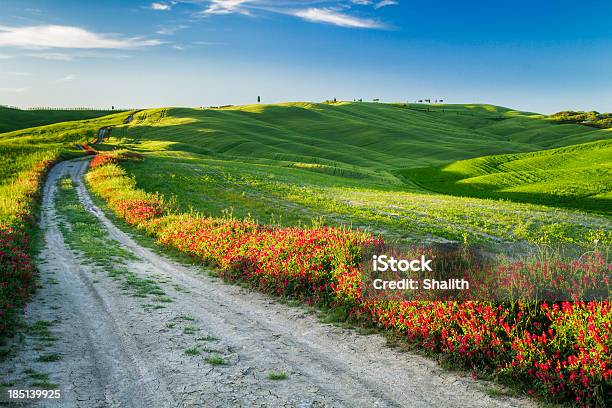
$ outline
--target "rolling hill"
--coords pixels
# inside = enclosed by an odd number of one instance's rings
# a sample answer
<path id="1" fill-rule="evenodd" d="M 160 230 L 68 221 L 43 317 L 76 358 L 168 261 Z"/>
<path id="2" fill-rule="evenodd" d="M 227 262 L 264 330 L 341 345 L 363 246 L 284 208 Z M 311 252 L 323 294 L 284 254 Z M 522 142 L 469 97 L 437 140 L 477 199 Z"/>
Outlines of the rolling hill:
<path id="1" fill-rule="evenodd" d="M 59 123 L 5 133 L 0 133 L 0 227 L 8 225 L 19 224 L 20 220 L 30 207 L 35 196 L 38 174 L 44 168 L 44 164 L 58 159 L 60 155 L 72 152 L 74 156 L 83 153 L 75 149 L 75 143 L 85 142 L 92 139 L 99 127 L 120 124 L 130 113 L 117 113 L 112 115 L 86 120 Z"/>
<path id="2" fill-rule="evenodd" d="M 144 162 L 127 162 L 123 166 L 143 189 L 172 197 L 184 211 L 191 209 L 216 216 L 228 213 L 238 217 L 252 217 L 260 221 L 294 226 L 315 221 L 363 228 L 389 237 L 401 239 L 500 240 L 522 240 L 551 230 L 560 241 L 584 242 L 593 230 L 611 230 L 609 217 L 586 214 L 584 210 L 608 213 L 610 177 L 610 131 L 575 125 L 558 123 L 540 115 L 489 105 L 414 105 L 359 103 L 288 103 L 276 105 L 257 105 L 208 109 L 164 108 L 139 111 L 129 124 L 122 124 L 130 111 L 83 121 L 65 122 L 0 134 L 2 195 L 8 199 L 0 207 L 12 208 L 15 185 L 9 182 L 40 161 L 53 158 L 78 142 L 91 139 L 100 126 L 114 126 L 111 138 L 100 149 L 124 148 L 145 154 Z"/>
<path id="3" fill-rule="evenodd" d="M 2 106 L 0 106 L 0 133 L 46 125 L 54 123 L 79 120 L 91 119 L 111 114 L 116 112 L 105 110 L 48 110 L 44 109 L 28 110 L 24 110 Z"/>
<path id="4" fill-rule="evenodd" d="M 317 164 L 321 160 L 376 169 L 393 169 L 446 163 L 456 160 L 492 154 L 532 151 L 609 138 L 611 133 L 578 125 L 560 125 L 537 115 L 523 113 L 499 107 L 482 105 L 437 105 L 426 108 L 415 105 L 399 105 L 359 103 L 318 104 L 294 103 L 275 105 L 256 105 L 205 110 L 176 108 L 150 110 L 139 113 L 130 127 L 130 137 L 138 139 L 146 133 L 146 140 L 173 143 L 175 149 L 237 157 L 246 156 Z"/>
<path id="5" fill-rule="evenodd" d="M 21 171 L 29 170 L 34 163 L 55 158 L 59 152 L 74 149 L 76 143 L 84 142 L 94 139 L 99 127 L 121 124 L 130 112 L 121 112 L 110 115 L 81 120 L 63 122 L 32 128 L 20 129 L 12 132 L 0 133 L 0 154 L 2 158 L 2 165 L 0 165 L 0 186 L 11 180 Z"/>
<path id="6" fill-rule="evenodd" d="M 556 123 L 543 116 L 490 105 L 415 105 L 356 103 L 317 104 L 289 103 L 277 105 L 258 105 L 209 109 L 163 108 L 138 112 L 131 123 L 113 130 L 109 148 L 126 148 L 144 153 L 145 162 L 125 163 L 124 167 L 143 189 L 171 196 L 185 210 L 192 209 L 216 216 L 229 212 L 238 217 L 252 217 L 260 221 L 293 225 L 308 223 L 315 219 L 331 224 L 341 224 L 364 228 L 398 239 L 433 238 L 483 240 L 513 240 L 534 237 L 548 229 L 561 241 L 584 241 L 593 229 L 610 230 L 610 219 L 572 211 L 560 211 L 554 206 L 563 201 L 563 206 L 581 210 L 601 210 L 601 204 L 593 205 L 584 197 L 603 194 L 596 202 L 605 204 L 606 186 L 610 185 L 607 148 L 611 132 L 578 125 Z M 531 195 L 539 194 L 537 200 L 524 200 L 519 191 L 513 197 L 484 193 L 478 195 L 458 194 L 448 185 L 430 185 L 430 176 L 416 177 L 425 168 L 439 168 L 455 162 L 501 154 L 517 158 L 522 154 L 535 154 L 531 164 L 549 175 L 533 181 Z M 598 160 L 592 164 L 555 160 L 552 152 L 559 148 L 569 157 L 589 153 Z M 570 187 L 564 192 L 557 188 L 567 182 L 572 167 L 579 168 L 583 178 L 572 185 L 581 187 L 579 193 Z M 578 147 L 592 142 L 603 150 L 597 156 L 593 147 Z M 518 169 L 508 169 L 508 177 L 512 178 Z M 528 190 L 530 185 L 527 180 L 521 188 Z"/>
<path id="7" fill-rule="evenodd" d="M 429 190 L 456 195 L 487 198 L 498 198 L 521 202 L 531 202 L 558 206 L 579 208 L 611 214 L 612 210 L 612 141 L 608 139 L 594 142 L 578 144 L 560 148 L 527 153 L 496 155 L 454 162 L 443 166 L 404 170 L 403 174 L 417 184 Z"/>

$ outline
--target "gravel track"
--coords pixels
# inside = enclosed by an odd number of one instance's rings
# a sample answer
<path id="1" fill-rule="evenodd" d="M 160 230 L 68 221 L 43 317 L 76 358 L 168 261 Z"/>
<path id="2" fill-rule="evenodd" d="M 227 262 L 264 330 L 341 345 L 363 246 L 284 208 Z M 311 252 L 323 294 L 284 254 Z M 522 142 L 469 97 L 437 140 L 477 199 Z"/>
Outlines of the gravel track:
<path id="1" fill-rule="evenodd" d="M 507 397 L 493 397 L 483 391 L 484 383 L 439 368 L 433 360 L 387 348 L 381 335 L 359 335 L 355 331 L 321 323 L 305 308 L 282 305 L 261 294 L 226 284 L 206 274 L 199 268 L 180 265 L 142 246 L 114 225 L 92 201 L 82 181 L 89 161 L 62 162 L 53 168 L 45 185 L 42 221 L 46 244 L 39 261 L 42 287 L 30 304 L 26 318 L 30 323 L 39 320 L 54 321 L 51 330 L 58 340 L 45 347 L 44 352 L 61 354 L 61 360 L 47 363 L 36 361 L 40 341 L 29 335 L 17 352 L 0 366 L 1 371 L 7 370 L 9 379 L 22 382 L 25 369 L 47 370 L 51 381 L 59 385 L 65 395 L 59 405 L 69 407 L 343 407 L 518 407 L 534 405 L 530 400 Z M 130 296 L 98 266 L 88 264 L 64 242 L 54 204 L 57 181 L 68 174 L 75 181 L 80 202 L 105 226 L 110 238 L 133 254 L 136 260 L 125 261 L 129 271 L 158 282 L 172 302 L 163 304 L 163 308 L 151 308 L 148 299 Z M 267 377 L 272 372 L 285 372 L 288 379 L 274 382 Z M 208 357 L 220 357 L 225 364 L 213 365 Z M 184 352 L 188 349 L 196 350 L 190 355 Z"/>

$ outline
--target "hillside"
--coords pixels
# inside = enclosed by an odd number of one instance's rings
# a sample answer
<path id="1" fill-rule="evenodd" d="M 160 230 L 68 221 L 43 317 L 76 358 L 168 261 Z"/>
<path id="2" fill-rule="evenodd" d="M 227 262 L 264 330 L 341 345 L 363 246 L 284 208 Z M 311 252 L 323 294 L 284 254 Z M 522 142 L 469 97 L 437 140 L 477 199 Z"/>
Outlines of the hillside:
<path id="1" fill-rule="evenodd" d="M 171 150 L 179 150 L 230 157 L 254 158 L 329 166 L 359 172 L 373 170 L 388 172 L 403 168 L 445 164 L 457 160 L 495 154 L 531 151 L 608 138 L 610 133 L 575 125 L 558 125 L 539 116 L 488 105 L 398 105 L 363 103 L 313 104 L 302 103 L 276 105 L 255 105 L 211 110 L 175 108 L 150 110 L 139 113 L 130 127 L 129 137 L 136 140 L 163 142 Z"/>
<path id="2" fill-rule="evenodd" d="M 140 111 L 130 124 L 114 131 L 108 148 L 120 147 L 141 152 L 147 158 L 142 162 L 124 163 L 125 168 L 142 189 L 171 196 L 186 211 L 192 209 L 216 216 L 229 212 L 238 217 L 252 217 L 262 222 L 298 225 L 318 220 L 328 224 L 358 227 L 399 239 L 429 239 L 514 240 L 538 236 L 543 229 L 554 230 L 559 240 L 582 241 L 595 229 L 610 230 L 609 219 L 537 205 L 498 201 L 496 196 L 483 194 L 475 198 L 452 197 L 443 189 L 433 192 L 409 176 L 411 169 L 445 166 L 456 161 L 502 153 L 514 155 L 610 138 L 609 132 L 576 125 L 559 125 L 541 116 L 488 105 L 396 105 L 361 103 L 313 104 L 300 103 L 204 109 L 169 108 Z M 606 184 L 605 174 L 595 173 L 590 181 Z M 579 202 L 574 208 L 585 209 Z M 605 152 L 600 161 L 606 164 Z"/>
<path id="3" fill-rule="evenodd" d="M 368 229 L 392 238 L 462 240 L 466 234 L 473 240 L 515 240 L 535 236 L 544 228 L 557 228 L 562 240 L 581 241 L 594 229 L 610 230 L 610 219 L 573 212 L 560 212 L 543 204 L 603 212 L 608 207 L 610 131 L 569 124 L 558 124 L 542 116 L 490 105 L 401 105 L 362 103 L 315 104 L 295 103 L 276 105 L 258 105 L 212 109 L 165 108 L 139 111 L 129 125 L 122 124 L 128 112 L 83 121 L 67 122 L 0 134 L 0 149 L 4 160 L 0 175 L 4 184 L 42 160 L 51 158 L 80 141 L 91 140 L 99 127 L 113 125 L 112 138 L 101 149 L 125 148 L 146 154 L 146 161 L 124 164 L 141 188 L 173 196 L 184 210 L 192 209 L 218 216 L 228 211 L 239 217 L 251 216 L 262 222 L 298 225 L 316 220 Z M 487 162 L 488 173 L 478 173 L 480 161 L 502 154 L 501 171 Z"/>
<path id="4" fill-rule="evenodd" d="M 32 128 L 22 129 L 10 132 L 0 133 L 0 154 L 2 158 L 2 165 L 0 165 L 0 185 L 12 180 L 19 172 L 30 169 L 35 163 L 54 158 L 61 150 L 74 149 L 75 143 L 93 140 L 99 127 L 121 124 L 130 112 L 123 112 L 91 119 L 63 122 Z"/>
<path id="5" fill-rule="evenodd" d="M 91 119 L 117 112 L 105 110 L 47 110 L 43 109 L 39 110 L 24 110 L 0 106 L 0 133 L 13 131 L 21 129 L 36 127 L 60 122 Z"/>
<path id="6" fill-rule="evenodd" d="M 612 209 L 612 141 L 607 140 L 573 145 L 561 148 L 525 153 L 488 156 L 474 159 L 459 161 L 444 166 L 405 170 L 402 174 L 417 184 L 429 190 L 456 195 L 487 198 L 498 198 L 521 202 L 529 202 L 586 209 L 610 214 Z"/>
<path id="7" fill-rule="evenodd" d="M 75 150 L 75 143 L 84 142 L 92 139 L 99 127 L 121 124 L 129 113 L 117 113 L 112 115 L 81 121 L 65 122 L 0 134 L 0 226 L 15 224 L 28 211 L 24 210 L 30 206 L 35 195 L 38 174 L 44 169 L 44 164 L 57 159 L 62 153 L 71 152 L 76 155 L 83 153 Z"/>

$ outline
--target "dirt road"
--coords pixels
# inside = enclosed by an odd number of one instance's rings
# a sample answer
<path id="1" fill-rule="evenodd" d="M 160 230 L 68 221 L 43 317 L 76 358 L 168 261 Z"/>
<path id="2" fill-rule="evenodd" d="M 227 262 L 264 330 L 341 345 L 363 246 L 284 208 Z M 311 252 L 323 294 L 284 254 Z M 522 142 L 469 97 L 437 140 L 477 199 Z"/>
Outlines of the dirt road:
<path id="1" fill-rule="evenodd" d="M 105 138 L 109 137 L 110 133 L 111 133 L 112 129 L 111 127 L 103 127 L 98 130 L 97 134 L 97 138 L 94 142 L 94 144 L 99 144 L 103 143 Z"/>
<path id="2" fill-rule="evenodd" d="M 228 285 L 196 268 L 180 265 L 140 245 L 114 225 L 93 203 L 81 179 L 89 162 L 73 161 L 59 164 L 51 172 L 45 187 L 42 221 L 46 247 L 42 250 L 39 262 L 42 285 L 27 311 L 27 320 L 33 328 L 44 326 L 48 332 L 34 330 L 0 368 L 10 382 L 21 384 L 29 378 L 45 377 L 63 390 L 64 398 L 58 405 L 69 407 L 184 407 L 191 406 L 214 407 L 491 407 L 532 406 L 530 401 L 505 397 L 493 397 L 484 391 L 484 384 L 463 376 L 442 370 L 431 360 L 385 347 L 385 340 L 377 335 L 361 335 L 356 332 L 321 323 L 305 308 L 280 304 L 263 295 Z M 65 242 L 56 205 L 57 181 L 67 175 L 74 179 L 81 204 L 98 219 L 108 234 L 107 239 L 131 254 L 124 266 L 137 277 L 153 281 L 160 285 L 169 300 L 161 306 L 152 308 L 147 298 L 130 295 L 118 281 L 102 271 L 99 265 L 88 263 Z M 272 380 L 271 373 L 285 373 L 286 379 Z"/>

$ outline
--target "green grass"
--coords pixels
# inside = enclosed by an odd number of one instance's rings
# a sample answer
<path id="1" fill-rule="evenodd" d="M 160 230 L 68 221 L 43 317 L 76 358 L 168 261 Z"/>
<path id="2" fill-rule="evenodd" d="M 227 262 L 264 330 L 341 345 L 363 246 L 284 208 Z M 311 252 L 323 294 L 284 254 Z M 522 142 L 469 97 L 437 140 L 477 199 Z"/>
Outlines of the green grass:
<path id="1" fill-rule="evenodd" d="M 289 103 L 276 105 L 257 105 L 211 109 L 165 108 L 140 111 L 129 125 L 121 125 L 128 112 L 77 122 L 68 122 L 0 134 L 0 150 L 7 159 L 0 168 L 0 180 L 10 181 L 41 160 L 54 157 L 76 142 L 92 139 L 100 126 L 116 125 L 111 141 L 103 148 L 125 147 L 146 154 L 145 163 L 131 162 L 123 165 L 141 188 L 153 192 L 158 191 L 175 201 L 182 211 L 194 210 L 216 216 L 230 213 L 238 217 L 252 217 L 262 222 L 287 225 L 318 223 L 358 227 L 397 240 L 440 239 L 479 241 L 512 241 L 528 239 L 547 231 L 563 242 L 586 242 L 595 230 L 610 231 L 610 219 L 587 211 L 601 212 L 608 207 L 610 131 L 572 124 L 560 124 L 548 117 L 491 105 L 442 105 L 347 103 L 325 104 Z M 0 215 L 18 202 L 16 193 L 1 190 L 16 183 L 0 184 Z M 478 161 L 494 160 L 504 156 L 503 168 L 477 173 Z M 587 153 L 590 161 L 581 163 L 577 157 Z M 558 160 L 557 150 L 573 160 Z M 552 205 L 568 208 L 561 212 Z"/>
<path id="2" fill-rule="evenodd" d="M 39 356 L 37 360 L 37 361 L 42 362 L 54 362 L 58 361 L 62 359 L 61 355 L 57 353 L 52 353 L 50 354 L 44 354 Z"/>
<path id="3" fill-rule="evenodd" d="M 477 197 L 506 199 L 514 201 L 538 203 L 557 206 L 578 208 L 612 214 L 612 140 L 602 140 L 554 149 L 525 153 L 488 156 L 454 162 L 445 166 L 406 170 L 402 174 L 424 188 L 448 194 Z"/>
<path id="4" fill-rule="evenodd" d="M 288 375 L 284 372 L 271 372 L 269 373 L 268 374 L 268 379 L 276 381 L 280 380 L 284 380 L 288 378 Z"/>
<path id="5" fill-rule="evenodd" d="M 54 336 L 50 329 L 54 322 L 39 320 L 32 324 L 29 328 L 29 332 L 39 340 L 45 342 L 52 342 L 57 340 L 57 337 Z"/>
<path id="6" fill-rule="evenodd" d="M 24 110 L 0 106 L 0 133 L 9 132 L 17 130 L 47 125 L 55 123 L 81 120 L 92 119 L 118 112 L 117 111 L 105 110 L 48 110 L 44 109 L 28 110 Z"/>
<path id="7" fill-rule="evenodd" d="M 193 335 L 197 333 L 197 332 L 201 330 L 197 327 L 193 326 L 188 326 L 183 329 L 183 334 Z"/>
<path id="8" fill-rule="evenodd" d="M 120 243 L 112 239 L 96 217 L 86 210 L 79 200 L 75 187 L 70 178 L 63 178 L 58 184 L 58 192 L 56 198 L 56 206 L 62 218 L 60 222 L 60 229 L 66 241 L 72 249 L 79 251 L 85 257 L 84 262 L 98 266 L 105 270 L 109 277 L 120 282 L 122 290 L 134 297 L 145 298 L 151 297 L 156 303 L 169 303 L 173 300 L 167 296 L 157 279 L 146 277 L 142 277 L 131 271 L 125 266 L 125 262 L 136 259 L 135 255 L 123 248 Z"/>
<path id="9" fill-rule="evenodd" d="M 201 353 L 197 346 L 193 346 L 185 350 L 185 354 L 191 356 L 195 356 L 200 354 Z"/>
<path id="10" fill-rule="evenodd" d="M 220 340 L 216 337 L 210 335 L 206 335 L 206 336 L 196 338 L 196 341 L 203 341 L 210 342 L 216 341 Z"/>
<path id="11" fill-rule="evenodd" d="M 129 273 L 125 268 L 117 267 L 116 263 L 136 258 L 133 254 L 126 250 L 116 241 L 110 238 L 107 232 L 94 215 L 87 211 L 78 198 L 75 186 L 70 178 L 64 178 L 58 182 L 58 191 L 56 197 L 56 207 L 62 218 L 59 223 L 62 234 L 71 248 L 80 252 L 85 256 L 85 263 L 98 265 L 106 269 L 111 276 L 118 277 L 128 277 Z"/>
<path id="12" fill-rule="evenodd" d="M 204 360 L 208 363 L 212 365 L 225 365 L 228 363 L 227 362 L 223 357 L 215 355 L 210 355 L 212 356 L 207 356 Z"/>
<path id="13" fill-rule="evenodd" d="M 156 109 L 139 112 L 132 123 L 116 133 L 111 145 L 125 147 L 144 153 L 144 162 L 132 161 L 121 164 L 136 181 L 138 187 L 150 192 L 159 192 L 177 204 L 181 211 L 193 210 L 217 217 L 228 213 L 240 218 L 251 217 L 263 223 L 298 225 L 317 223 L 362 228 L 395 240 L 413 240 L 444 239 L 474 242 L 522 241 L 547 234 L 557 241 L 567 243 L 587 243 L 596 230 L 610 235 L 610 217 L 588 213 L 606 207 L 606 192 L 610 185 L 608 152 L 610 131 L 569 124 L 559 124 L 544 116 L 488 105 L 394 105 L 361 103 L 305 104 L 300 103 L 208 109 Z M 435 178 L 423 172 L 442 168 L 464 160 L 484 160 L 500 153 L 516 158 L 531 157 L 532 170 L 543 176 L 521 186 L 530 194 L 516 190 L 515 195 L 497 194 L 491 189 L 479 194 L 458 193 L 453 183 L 435 186 Z M 498 176 L 503 181 L 519 175 L 521 170 L 518 166 Z M 554 152 L 562 152 L 573 160 L 558 161 Z M 570 176 L 580 167 L 581 176 L 571 183 Z M 580 156 L 588 152 L 588 159 L 580 164 Z M 555 199 L 563 195 L 563 202 Z"/>
<path id="14" fill-rule="evenodd" d="M 54 158 L 73 144 L 93 138 L 99 126 L 116 125 L 112 140 L 102 148 L 125 147 L 145 154 L 144 162 L 128 162 L 123 165 L 141 189 L 159 192 L 174 200 L 183 211 L 194 210 L 215 216 L 230 213 L 238 217 L 251 217 L 268 224 L 297 225 L 316 223 L 353 226 L 397 240 L 440 239 L 499 242 L 532 239 L 545 232 L 561 242 L 588 242 L 594 231 L 610 232 L 610 217 L 589 212 L 605 212 L 609 205 L 611 131 L 572 124 L 561 124 L 547 116 L 490 105 L 442 105 L 347 103 L 325 104 L 291 103 L 275 105 L 257 105 L 212 109 L 165 108 L 140 111 L 129 125 L 121 125 L 128 112 L 83 121 L 59 123 L 0 135 L 0 151 L 4 160 L 0 168 L 0 216 L 19 213 L 14 207 L 22 201 L 13 181 L 39 161 Z"/>
<path id="15" fill-rule="evenodd" d="M 29 369 L 25 371 L 25 372 L 29 377 L 35 380 L 42 381 L 46 381 L 50 378 L 48 373 L 40 372 L 30 369 Z"/>
<path id="16" fill-rule="evenodd" d="M 59 386 L 57 384 L 49 382 L 50 381 L 36 381 L 31 384 L 32 387 L 46 389 L 58 389 Z"/>
<path id="17" fill-rule="evenodd" d="M 62 157 L 68 158 L 81 156 L 82 152 L 76 150 L 75 144 L 94 139 L 98 129 L 104 126 L 121 125 L 130 112 L 125 112 L 106 116 L 98 118 L 79 121 L 59 123 L 0 134 L 0 224 L 10 225 L 16 223 L 21 223 L 20 214 L 32 212 L 32 197 L 33 191 L 32 170 L 44 162 L 56 160 Z"/>
<path id="18" fill-rule="evenodd" d="M 402 168 L 441 164 L 456 160 L 493 154 L 531 151 L 606 138 L 611 134 L 577 125 L 559 125 L 540 116 L 488 105 L 440 105 L 429 107 L 428 113 L 423 106 L 358 103 L 318 104 L 295 103 L 275 105 L 257 105 L 211 110 L 177 108 L 148 110 L 138 113 L 124 135 L 145 150 L 160 149 L 242 159 L 247 157 L 255 161 L 271 161 L 290 167 L 303 168 L 315 172 L 350 178 L 369 179 L 399 183 L 393 171 Z"/>

